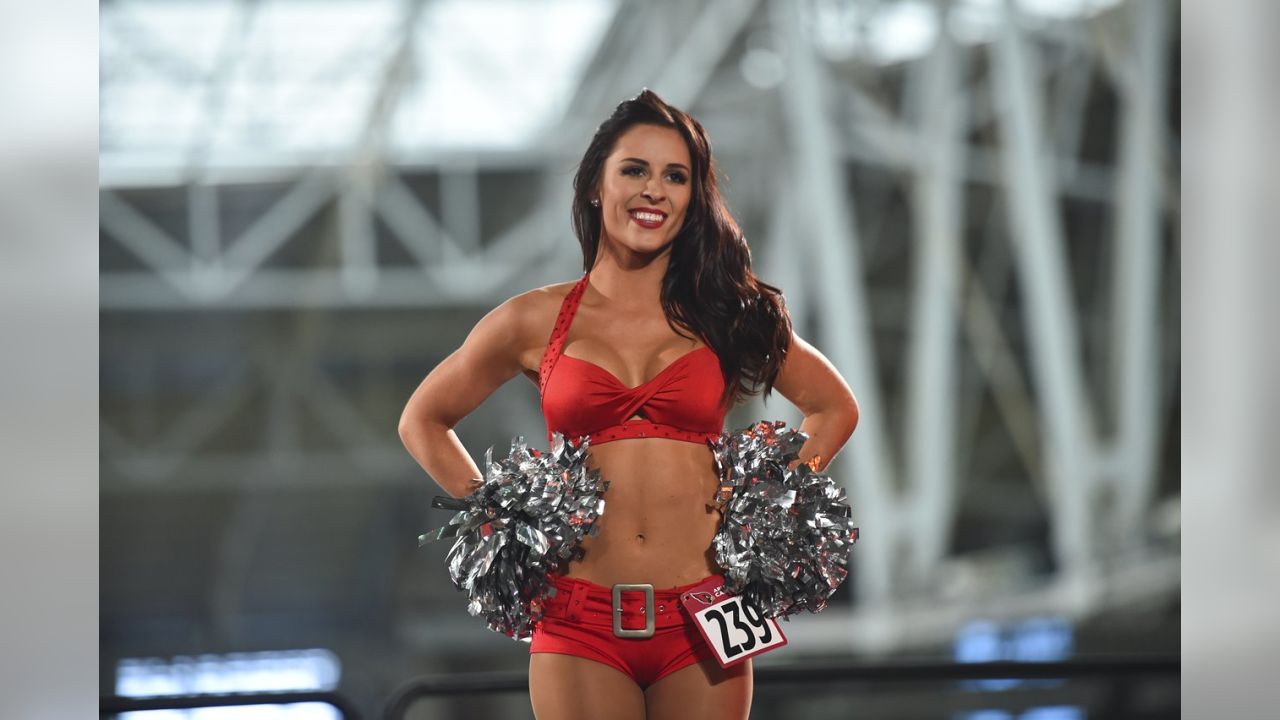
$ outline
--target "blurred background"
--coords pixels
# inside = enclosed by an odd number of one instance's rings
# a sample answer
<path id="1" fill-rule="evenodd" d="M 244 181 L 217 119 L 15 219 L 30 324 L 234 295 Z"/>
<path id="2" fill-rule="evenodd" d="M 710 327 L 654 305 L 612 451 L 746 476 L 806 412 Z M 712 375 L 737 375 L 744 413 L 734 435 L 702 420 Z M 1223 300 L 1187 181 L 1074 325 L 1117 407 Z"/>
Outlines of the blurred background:
<path id="1" fill-rule="evenodd" d="M 1178 653 L 1180 638 L 1180 5 L 1166 0 L 405 0 L 115 0 L 100 9 L 100 693 L 134 697 L 243 690 L 334 689 L 374 717 L 394 690 L 416 676 L 526 668 L 527 647 L 485 630 L 447 580 L 444 544 L 418 549 L 416 535 L 449 519 L 428 506 L 439 490 L 400 445 L 395 426 L 410 392 L 488 310 L 519 291 L 580 276 L 582 258 L 568 222 L 572 174 L 591 134 L 618 102 L 648 87 L 699 118 L 710 133 L 730 207 L 746 232 L 758 275 L 783 289 L 798 331 L 832 359 L 861 401 L 862 423 L 830 471 L 848 490 L 863 537 L 851 557 L 852 576 L 826 612 L 787 623 L 788 647 L 758 660 L 757 668 L 845 662 L 1053 660 Z M 1118 684 L 1108 679 L 758 686 L 754 717 L 962 718 L 969 720 L 1177 717 L 1178 679 L 1165 677 Z M 513 380 L 456 429 L 474 458 L 505 452 L 512 436 L 545 437 L 535 386 Z M 530 717 L 527 696 L 514 692 L 419 700 L 405 717 Z M 138 713 L 129 717 L 338 717 L 324 705 L 298 704 L 245 710 Z M 735 409 L 731 428 L 766 418 L 799 424 L 800 414 L 779 396 Z"/>

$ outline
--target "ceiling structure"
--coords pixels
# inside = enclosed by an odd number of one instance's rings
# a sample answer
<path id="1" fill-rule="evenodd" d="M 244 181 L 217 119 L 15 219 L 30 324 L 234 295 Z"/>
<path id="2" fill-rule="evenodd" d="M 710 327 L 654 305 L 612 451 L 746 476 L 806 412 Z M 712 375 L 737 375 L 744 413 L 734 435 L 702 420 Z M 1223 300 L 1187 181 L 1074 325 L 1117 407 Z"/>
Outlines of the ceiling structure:
<path id="1" fill-rule="evenodd" d="M 1060 614 L 1084 623 L 1107 614 L 1176 606 L 1178 582 L 1178 167 L 1176 3 L 1073 0 L 594 2 L 276 0 L 178 3 L 155 1 L 102 4 L 101 320 L 102 651 L 105 683 L 114 658 L 323 645 L 344 658 L 345 679 L 374 697 L 413 672 L 519 662 L 521 648 L 487 635 L 448 585 L 439 548 L 416 549 L 415 534 L 446 519 L 426 509 L 436 489 L 399 444 L 395 426 L 407 395 L 489 309 L 510 295 L 582 272 L 568 220 L 571 175 L 591 133 L 617 102 L 647 86 L 699 117 L 711 134 L 730 205 L 750 240 L 758 273 L 784 290 L 798 330 L 825 352 L 849 381 L 864 408 L 860 428 L 831 471 L 848 489 L 865 538 L 853 554 L 855 575 L 833 609 L 789 624 L 793 644 L 813 652 L 883 653 L 945 646 L 966 618 Z M 472 454 L 544 431 L 535 387 L 519 382 L 504 387 L 457 429 Z M 800 418 L 781 398 L 736 408 L 729 423 Z"/>

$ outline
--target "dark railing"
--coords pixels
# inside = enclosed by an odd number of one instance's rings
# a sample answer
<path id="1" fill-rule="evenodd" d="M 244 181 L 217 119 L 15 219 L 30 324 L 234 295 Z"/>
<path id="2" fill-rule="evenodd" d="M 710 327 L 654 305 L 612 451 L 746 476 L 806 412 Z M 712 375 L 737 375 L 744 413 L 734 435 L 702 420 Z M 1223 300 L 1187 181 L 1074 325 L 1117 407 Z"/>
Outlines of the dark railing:
<path id="1" fill-rule="evenodd" d="M 104 696 L 100 698 L 100 716 L 112 716 L 127 712 L 155 710 L 176 710 L 217 707 L 311 703 L 326 704 L 336 709 L 345 720 L 360 720 L 361 716 L 354 706 L 347 698 L 334 692 L 318 691 L 296 691 L 292 692 L 263 692 L 251 693 L 184 695 L 139 698 L 119 696 Z"/>
<path id="2" fill-rule="evenodd" d="M 991 680 L 1044 680 L 1099 679 L 1110 681 L 1125 681 L 1145 677 L 1175 677 L 1180 675 L 1180 658 L 1176 656 L 1141 656 L 1135 657 L 1080 658 L 1062 662 L 1008 662 L 960 663 L 938 661 L 877 664 L 800 664 L 788 666 L 758 668 L 753 675 L 756 687 L 871 682 L 937 682 Z M 174 696 L 139 698 L 116 696 L 100 697 L 100 715 L 111 716 L 131 711 L 168 710 L 274 704 L 320 703 L 334 707 L 346 720 L 359 720 L 361 715 L 347 698 L 337 693 L 322 691 L 300 691 Z M 472 673 L 422 677 L 407 683 L 393 694 L 384 707 L 383 720 L 403 720 L 413 703 L 425 698 L 488 693 L 527 692 L 527 673 L 523 671 L 504 672 Z"/>
<path id="3" fill-rule="evenodd" d="M 1123 680 L 1151 676 L 1180 676 L 1180 658 L 1176 656 L 1140 656 L 1134 657 L 1081 658 L 1056 662 L 988 662 L 980 663 L 928 662 L 898 662 L 883 664 L 799 664 L 790 666 L 757 668 L 754 674 L 754 686 L 867 682 L 998 680 L 1089 679 Z M 383 720 L 402 720 L 414 702 L 430 697 L 527 691 L 527 672 L 509 671 L 431 676 L 414 679 L 395 692 L 385 705 Z"/>

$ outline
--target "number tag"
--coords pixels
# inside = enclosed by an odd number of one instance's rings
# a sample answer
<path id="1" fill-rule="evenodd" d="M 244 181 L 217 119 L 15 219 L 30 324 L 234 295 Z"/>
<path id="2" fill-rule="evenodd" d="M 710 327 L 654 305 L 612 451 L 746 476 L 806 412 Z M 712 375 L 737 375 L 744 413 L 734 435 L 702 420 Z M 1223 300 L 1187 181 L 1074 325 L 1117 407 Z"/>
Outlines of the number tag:
<path id="1" fill-rule="evenodd" d="M 721 667 L 729 667 L 749 658 L 784 645 L 788 642 L 774 619 L 768 618 L 743 598 L 725 592 L 722 579 L 714 578 L 680 595 L 681 602 L 696 622 L 699 630 L 714 652 Z"/>

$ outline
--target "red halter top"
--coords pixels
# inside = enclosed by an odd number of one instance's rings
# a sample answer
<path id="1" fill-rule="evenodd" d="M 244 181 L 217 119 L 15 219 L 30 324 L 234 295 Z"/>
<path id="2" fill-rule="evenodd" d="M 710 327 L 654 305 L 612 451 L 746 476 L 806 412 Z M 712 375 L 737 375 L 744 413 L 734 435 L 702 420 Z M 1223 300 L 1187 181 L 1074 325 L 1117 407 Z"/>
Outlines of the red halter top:
<path id="1" fill-rule="evenodd" d="M 560 432 L 571 442 L 587 434 L 593 446 L 621 439 L 651 437 L 672 439 L 701 444 L 721 434 L 727 409 L 721 402 L 724 384 L 718 357 L 709 346 L 702 346 L 679 357 L 651 379 L 634 388 L 628 388 L 616 376 L 594 363 L 562 354 L 567 334 L 588 282 L 588 275 L 584 275 L 565 297 L 540 366 L 540 390 L 549 443 L 553 432 Z"/>

